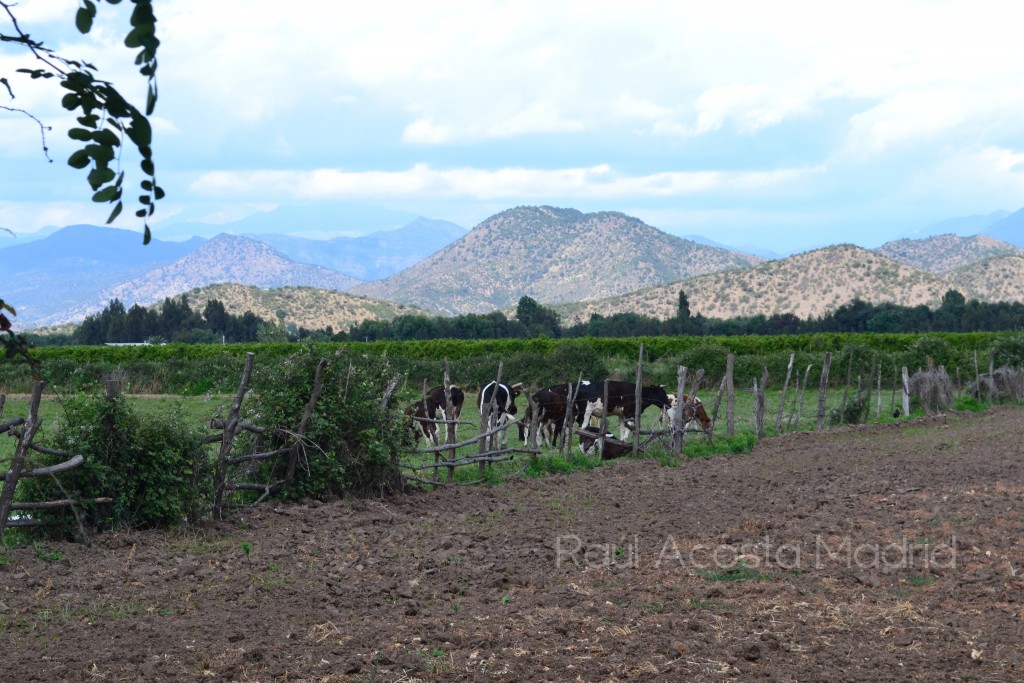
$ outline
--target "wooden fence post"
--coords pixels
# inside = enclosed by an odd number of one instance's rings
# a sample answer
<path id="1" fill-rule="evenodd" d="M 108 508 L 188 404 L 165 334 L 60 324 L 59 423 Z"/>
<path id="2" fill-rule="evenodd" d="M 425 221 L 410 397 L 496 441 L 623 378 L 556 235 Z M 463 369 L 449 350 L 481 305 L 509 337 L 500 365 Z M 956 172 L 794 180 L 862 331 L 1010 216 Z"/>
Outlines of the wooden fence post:
<path id="1" fill-rule="evenodd" d="M 643 375 L 644 343 L 640 343 L 635 382 L 634 429 L 632 449 L 633 458 L 637 456 L 639 452 L 639 445 L 641 436 L 642 386 Z M 608 404 L 606 399 L 605 406 L 606 413 Z M 607 390 L 607 380 L 606 382 L 606 392 Z"/>
<path id="2" fill-rule="evenodd" d="M 242 378 L 232 404 L 227 421 L 224 426 L 218 458 L 214 487 L 214 514 L 217 519 L 223 519 L 223 496 L 226 484 L 227 471 L 234 439 L 241 430 L 240 424 L 240 416 L 241 408 L 251 377 L 254 359 L 254 353 L 247 351 Z"/>
<path id="3" fill-rule="evenodd" d="M 881 367 L 880 362 L 877 369 L 877 397 L 876 420 L 880 420 L 882 407 L 882 390 Z"/>
<path id="4" fill-rule="evenodd" d="M 452 405 L 449 362 L 446 357 L 443 362 L 444 371 L 443 381 L 446 405 L 445 414 L 445 418 L 448 422 L 445 426 L 445 444 L 452 444 L 457 442 L 457 426 L 454 422 L 454 406 Z M 455 472 L 455 466 L 448 465 L 447 481 L 451 484 L 454 480 Z M 456 449 L 453 448 L 447 451 L 446 457 L 449 462 L 455 461 L 456 457 Z"/>
<path id="5" fill-rule="evenodd" d="M 764 418 L 766 405 L 765 394 L 765 389 L 768 378 L 768 372 L 767 367 L 764 367 L 759 387 L 757 380 L 755 378 L 754 385 L 755 412 L 754 416 L 756 437 L 760 438 L 764 436 Z"/>
<path id="6" fill-rule="evenodd" d="M 732 352 L 727 355 L 726 378 L 727 404 L 727 438 L 732 439 L 735 433 L 735 397 L 734 374 L 735 356 Z"/>
<path id="7" fill-rule="evenodd" d="M 832 358 L 832 352 L 826 352 L 824 358 L 819 393 L 819 397 L 817 417 L 817 429 L 820 430 L 824 428 L 825 420 L 825 413 L 829 375 Z"/>
<path id="8" fill-rule="evenodd" d="M 485 403 L 481 395 L 481 433 L 484 434 L 489 431 L 496 406 L 498 387 L 501 383 L 501 378 L 503 371 L 503 360 L 499 360 L 499 364 L 495 384 L 495 388 L 492 392 L 491 400 Z M 496 446 L 499 438 L 497 431 L 489 437 L 482 437 L 479 442 L 479 454 L 482 458 L 489 450 L 496 450 Z M 478 471 L 481 478 L 485 475 L 486 464 L 482 459 L 478 464 Z"/>
<path id="9" fill-rule="evenodd" d="M 814 364 L 809 364 L 806 369 L 805 372 L 799 399 L 799 406 L 796 412 L 795 427 L 798 431 L 800 428 L 800 421 L 802 417 L 802 410 L 804 405 L 804 401 L 809 380 L 809 374 Z"/>
<path id="10" fill-rule="evenodd" d="M 706 436 L 706 442 L 710 444 L 712 442 L 714 429 L 717 423 L 718 414 L 723 394 L 725 391 L 727 378 L 723 376 L 711 416 L 711 425 Z"/>
<path id="11" fill-rule="evenodd" d="M 685 407 L 683 397 L 685 393 L 688 373 L 688 368 L 684 366 L 677 366 L 677 389 L 675 401 L 671 414 L 670 425 L 671 440 L 673 452 L 681 453 L 684 441 L 683 428 L 683 412 Z"/>
<path id="12" fill-rule="evenodd" d="M 909 416 L 910 412 L 910 398 L 909 375 L 907 366 L 903 366 L 901 375 L 902 381 L 902 411 L 904 416 Z"/>
<path id="13" fill-rule="evenodd" d="M 43 422 L 38 414 L 43 387 L 43 382 L 36 382 L 31 397 L 28 416 L 17 443 L 11 464 L 0 490 L 0 542 L 3 542 L 3 535 L 8 523 L 8 516 L 12 506 L 16 487 L 26 460 L 29 448 L 34 437 Z"/>
<path id="14" fill-rule="evenodd" d="M 782 429 L 782 422 L 785 410 L 785 402 L 794 362 L 795 358 L 795 353 L 791 353 L 788 365 L 778 412 L 776 419 L 775 426 L 776 433 L 781 433 Z"/>

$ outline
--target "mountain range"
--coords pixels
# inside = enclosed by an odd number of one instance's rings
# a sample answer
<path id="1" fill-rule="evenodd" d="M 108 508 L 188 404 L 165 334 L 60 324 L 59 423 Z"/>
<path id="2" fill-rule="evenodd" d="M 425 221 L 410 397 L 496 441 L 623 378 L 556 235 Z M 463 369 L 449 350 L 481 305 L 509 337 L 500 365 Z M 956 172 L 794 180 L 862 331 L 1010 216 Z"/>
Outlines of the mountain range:
<path id="1" fill-rule="evenodd" d="M 178 242 L 155 239 L 143 249 L 137 232 L 81 225 L 65 227 L 44 238 L 0 249 L 0 273 L 5 283 L 3 298 L 18 308 L 17 325 L 26 329 L 75 321 L 102 309 L 115 296 L 126 305 L 146 305 L 187 292 L 193 306 L 203 307 L 205 298 L 218 298 L 233 312 L 285 312 L 287 321 L 310 329 L 331 325 L 336 331 L 367 319 L 385 319 L 416 311 L 443 315 L 509 309 L 525 294 L 558 309 L 566 323 L 587 318 L 592 313 L 636 312 L 661 317 L 674 315 L 679 290 L 687 291 L 693 313 L 719 317 L 787 312 L 802 316 L 819 315 L 857 296 L 869 301 L 935 305 L 949 287 L 981 300 L 1023 300 L 1024 284 L 1024 211 L 961 219 L 960 225 L 981 225 L 984 234 L 946 234 L 894 240 L 874 250 L 842 244 L 773 260 L 718 245 L 697 235 L 690 240 L 672 236 L 625 214 L 614 212 L 584 213 L 571 209 L 542 206 L 508 209 L 489 218 L 468 232 L 451 223 L 422 218 L 368 235 L 315 240 L 301 230 L 276 233 L 224 234 Z"/>
<path id="2" fill-rule="evenodd" d="M 547 303 L 576 301 L 626 293 L 643 287 L 667 283 L 700 274 L 735 268 L 744 268 L 763 261 L 761 257 L 710 247 L 670 235 L 625 214 L 610 212 L 584 214 L 576 210 L 543 206 L 513 208 L 490 217 L 463 237 L 418 264 L 384 280 L 360 284 L 351 291 L 370 297 L 400 302 L 444 314 L 481 313 L 513 305 L 523 294 Z"/>

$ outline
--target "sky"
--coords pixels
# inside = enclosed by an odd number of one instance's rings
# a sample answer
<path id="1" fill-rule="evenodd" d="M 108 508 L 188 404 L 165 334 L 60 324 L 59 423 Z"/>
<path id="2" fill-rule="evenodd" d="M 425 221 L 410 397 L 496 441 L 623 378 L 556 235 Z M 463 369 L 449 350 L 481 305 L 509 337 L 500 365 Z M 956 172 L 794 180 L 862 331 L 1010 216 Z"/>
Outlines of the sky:
<path id="1" fill-rule="evenodd" d="M 1024 207 L 1024 5 L 1014 0 L 704 1 L 372 1 L 161 0 L 157 3 L 160 95 L 153 121 L 157 179 L 168 195 L 157 207 L 152 230 L 186 219 L 221 222 L 287 204 L 325 205 L 344 200 L 453 221 L 468 228 L 509 207 L 544 204 L 590 211 L 621 211 L 678 236 L 697 234 L 733 246 L 753 244 L 782 253 L 843 241 L 873 247 L 931 222 Z M 53 164 L 42 153 L 38 127 L 25 116 L 0 110 L 0 226 L 19 234 L 54 225 L 104 221 L 109 207 L 91 204 L 84 174 L 64 164 L 73 147 L 65 133 L 73 119 L 59 105 L 63 91 L 52 82 L 30 81 L 13 72 L 30 60 L 9 46 L 0 47 L 0 76 L 8 76 L 16 100 L 0 90 L 0 104 L 27 109 L 53 128 L 47 139 Z M 73 28 L 77 0 L 23 0 L 14 8 L 23 30 L 68 57 L 87 59 L 139 104 L 146 84 L 133 65 L 134 52 L 122 46 L 131 4 L 101 5 L 93 33 L 82 37 Z M 117 226 L 141 230 L 128 205 Z M 125 154 L 130 183 L 138 162 Z M 0 33 L 10 30 L 0 14 Z"/>

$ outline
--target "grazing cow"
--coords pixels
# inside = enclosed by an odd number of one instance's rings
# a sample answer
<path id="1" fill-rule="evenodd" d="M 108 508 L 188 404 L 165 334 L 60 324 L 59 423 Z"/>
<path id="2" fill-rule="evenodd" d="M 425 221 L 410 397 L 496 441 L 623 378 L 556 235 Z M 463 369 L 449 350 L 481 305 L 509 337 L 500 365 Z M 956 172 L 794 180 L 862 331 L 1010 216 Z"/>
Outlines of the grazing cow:
<path id="1" fill-rule="evenodd" d="M 616 415 L 620 417 L 621 440 L 625 441 L 629 440 L 629 430 L 626 422 L 636 417 L 636 401 L 635 384 L 628 382 L 608 380 L 592 382 L 586 381 L 580 383 L 576 405 L 577 413 L 582 406 L 583 417 L 581 424 L 588 425 L 591 418 L 609 415 Z M 641 387 L 641 413 L 653 404 L 664 410 L 670 404 L 664 385 Z M 604 406 L 605 384 L 608 389 L 608 407 Z"/>
<path id="2" fill-rule="evenodd" d="M 602 448 L 600 454 L 600 459 L 605 460 L 617 458 L 632 452 L 631 447 L 620 444 L 607 441 L 607 439 L 614 439 L 613 433 L 606 433 Z M 580 439 L 579 448 L 584 455 L 590 455 L 594 451 L 598 439 L 599 431 L 598 427 L 592 426 L 586 426 L 581 431 L 588 432 L 589 436 L 580 435 Z"/>
<path id="3" fill-rule="evenodd" d="M 563 429 L 567 409 L 569 384 L 560 384 L 540 390 L 531 396 L 533 406 L 528 405 L 523 420 L 524 425 L 520 429 L 520 438 L 525 442 L 529 433 L 535 429 L 539 430 L 542 442 L 552 448 Z M 535 406 L 537 415 L 532 413 Z"/>
<path id="4" fill-rule="evenodd" d="M 438 445 L 437 423 L 422 421 L 426 419 L 437 419 L 439 408 L 428 395 L 426 402 L 422 399 L 410 404 L 403 413 L 408 416 L 407 425 L 414 435 L 417 442 L 421 436 L 434 445 Z"/>
<path id="5" fill-rule="evenodd" d="M 465 394 L 461 388 L 452 384 L 449 388 L 452 406 L 452 419 L 457 420 L 459 419 L 465 398 Z M 442 412 L 446 409 L 444 386 L 433 387 L 426 396 L 437 406 L 438 410 Z M 441 419 L 442 416 L 437 419 Z"/>
<path id="6" fill-rule="evenodd" d="M 409 405 L 404 412 L 409 418 L 407 422 L 409 428 L 414 434 L 418 442 L 421 435 L 434 445 L 439 445 L 438 428 L 437 423 L 424 421 L 428 419 L 439 420 L 444 419 L 444 410 L 446 405 L 443 386 L 434 388 L 427 392 L 426 403 L 421 399 Z M 449 386 L 449 392 L 453 408 L 453 419 L 457 420 L 460 416 L 465 396 L 463 391 L 458 386 Z"/>
<path id="7" fill-rule="evenodd" d="M 485 427 L 487 432 L 501 424 L 506 427 L 501 432 L 500 442 L 502 448 L 507 447 L 507 429 L 515 420 L 514 416 L 517 411 L 515 400 L 520 394 L 522 389 L 522 384 L 509 385 L 492 381 L 481 388 L 478 397 L 478 407 L 483 418 L 484 407 L 494 402 L 494 408 Z"/>
<path id="8" fill-rule="evenodd" d="M 703 403 L 699 397 L 693 397 L 693 415 L 687 415 L 685 407 L 683 416 L 684 422 L 683 429 L 686 430 L 696 421 L 702 430 L 706 432 L 711 428 L 711 420 L 704 407 Z M 672 412 L 671 412 L 675 405 L 676 394 L 668 394 L 669 403 L 662 411 L 658 421 L 663 425 L 671 420 Z M 689 395 L 683 394 L 683 400 L 684 404 L 688 403 L 690 399 Z"/>

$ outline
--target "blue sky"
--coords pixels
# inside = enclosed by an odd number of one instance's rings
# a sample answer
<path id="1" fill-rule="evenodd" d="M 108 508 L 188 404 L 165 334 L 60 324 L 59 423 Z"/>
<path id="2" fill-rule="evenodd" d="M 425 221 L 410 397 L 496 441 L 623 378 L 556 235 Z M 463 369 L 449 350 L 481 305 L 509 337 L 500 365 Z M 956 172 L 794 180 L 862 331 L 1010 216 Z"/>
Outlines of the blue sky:
<path id="1" fill-rule="evenodd" d="M 158 207 L 153 227 L 198 215 L 213 223 L 284 204 L 351 201 L 441 218 L 470 227 L 509 206 L 537 204 L 626 212 L 675 235 L 699 234 L 735 246 L 751 243 L 783 252 L 841 241 L 873 246 L 942 219 L 1024 207 L 1024 43 L 1019 36 L 1024 4 L 981 0 L 629 2 L 491 2 L 338 2 L 238 0 L 160 0 L 158 14 L 160 98 L 154 122 L 157 177 L 169 195 Z M 0 225 L 24 234 L 51 224 L 103 221 L 107 209 L 90 205 L 84 176 L 63 164 L 73 147 L 62 132 L 70 121 L 52 83 L 29 83 L 12 73 L 26 58 L 0 47 L 0 75 L 8 75 L 20 105 L 55 127 L 49 139 L 54 164 L 45 163 L 32 122 L 0 110 Z M 144 81 L 133 71 L 132 52 L 120 46 L 130 7 L 102 5 L 94 33 L 82 38 L 73 30 L 75 0 L 22 0 L 16 9 L 22 28 L 69 56 L 90 59 L 130 96 L 142 96 Z M 128 210 L 117 225 L 139 228 Z"/>

